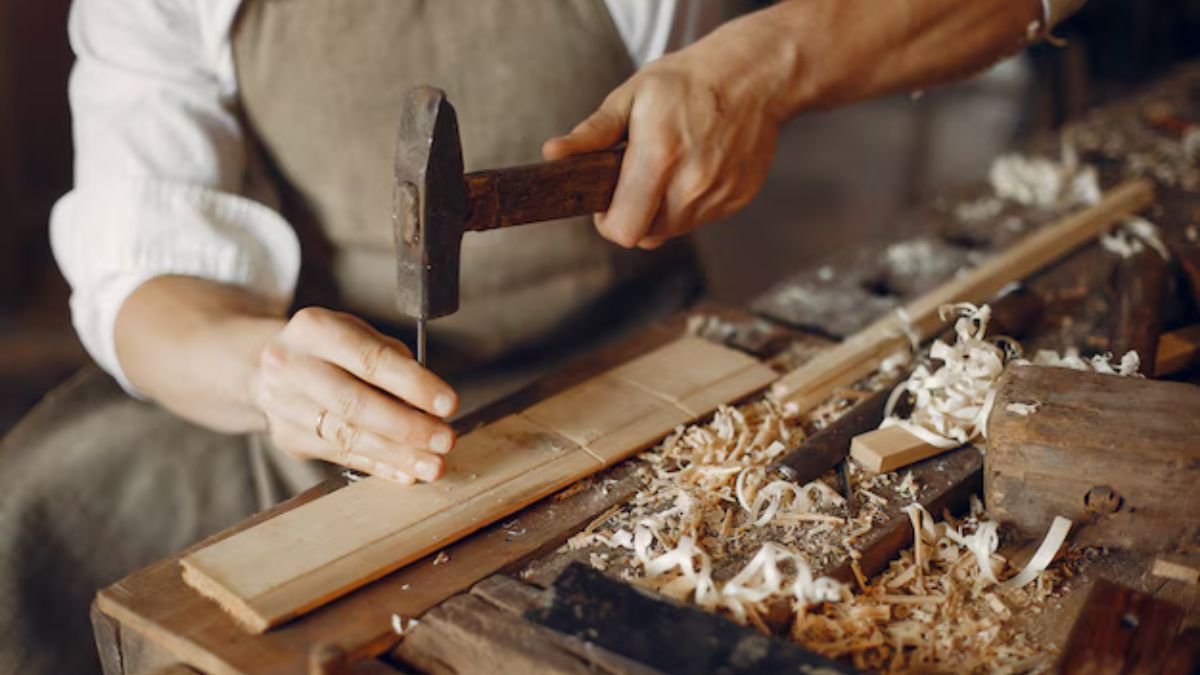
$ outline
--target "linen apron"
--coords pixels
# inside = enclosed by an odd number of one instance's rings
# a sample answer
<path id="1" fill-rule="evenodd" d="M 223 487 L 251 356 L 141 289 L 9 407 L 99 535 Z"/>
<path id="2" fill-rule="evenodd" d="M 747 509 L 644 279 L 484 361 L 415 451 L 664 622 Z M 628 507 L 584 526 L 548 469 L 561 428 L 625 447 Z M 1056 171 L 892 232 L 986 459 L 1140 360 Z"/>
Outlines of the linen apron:
<path id="1" fill-rule="evenodd" d="M 247 127 L 264 172 L 278 183 L 283 211 L 302 238 L 303 271 L 297 301 L 347 309 L 403 335 L 406 322 L 394 312 L 395 276 L 391 231 L 391 170 L 401 97 L 409 86 L 429 83 L 445 88 L 458 113 L 467 170 L 537 161 L 542 140 L 569 131 L 630 73 L 633 66 L 601 0 L 505 3 L 452 0 L 246 0 L 232 38 Z M 0 674 L 79 673 L 99 671 L 87 611 L 96 590 L 327 477 L 328 466 L 289 460 L 258 435 L 226 436 L 188 423 L 154 405 L 133 400 L 97 369 L 89 368 L 49 395 L 0 442 Z M 468 406 L 514 389 L 564 358 L 564 341 L 600 341 L 689 300 L 699 288 L 687 246 L 654 256 L 623 251 L 600 240 L 587 218 L 467 235 L 463 245 L 462 310 L 431 325 L 431 364 L 458 388 Z"/>

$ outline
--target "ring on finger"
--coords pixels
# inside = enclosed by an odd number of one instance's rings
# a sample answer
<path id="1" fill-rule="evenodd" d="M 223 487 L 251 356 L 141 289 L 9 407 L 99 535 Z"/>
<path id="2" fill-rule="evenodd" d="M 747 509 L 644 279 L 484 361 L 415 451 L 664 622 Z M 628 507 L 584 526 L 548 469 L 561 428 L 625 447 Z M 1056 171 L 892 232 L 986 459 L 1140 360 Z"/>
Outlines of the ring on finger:
<path id="1" fill-rule="evenodd" d="M 317 417 L 315 425 L 315 432 L 317 437 L 322 440 L 326 440 L 322 430 L 324 422 L 328 412 L 326 409 L 321 409 Z"/>

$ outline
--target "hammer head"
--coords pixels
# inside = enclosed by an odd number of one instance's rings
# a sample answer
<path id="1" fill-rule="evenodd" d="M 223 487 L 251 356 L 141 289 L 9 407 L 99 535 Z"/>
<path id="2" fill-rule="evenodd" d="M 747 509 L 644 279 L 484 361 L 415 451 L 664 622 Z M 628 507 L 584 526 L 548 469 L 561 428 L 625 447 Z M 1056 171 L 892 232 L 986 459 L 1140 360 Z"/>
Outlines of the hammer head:
<path id="1" fill-rule="evenodd" d="M 393 221 L 397 254 L 398 309 L 412 318 L 436 318 L 453 313 L 458 309 L 460 256 L 467 197 L 459 132 L 455 111 L 442 90 L 428 86 L 413 88 L 406 97 L 401 117 L 396 156 Z"/>

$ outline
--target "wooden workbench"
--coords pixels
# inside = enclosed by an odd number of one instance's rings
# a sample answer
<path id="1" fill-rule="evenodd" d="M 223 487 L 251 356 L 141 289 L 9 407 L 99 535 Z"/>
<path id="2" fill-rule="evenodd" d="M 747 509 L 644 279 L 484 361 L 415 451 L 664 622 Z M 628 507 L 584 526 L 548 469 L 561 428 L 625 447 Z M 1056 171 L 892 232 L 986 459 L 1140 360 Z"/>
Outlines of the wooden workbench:
<path id="1" fill-rule="evenodd" d="M 383 673 L 414 669 L 435 672 L 679 672 L 734 664 L 738 640 L 762 640 L 757 667 L 812 664 L 812 655 L 780 640 L 756 636 L 719 618 L 655 599 L 649 606 L 631 595 L 626 606 L 593 608 L 588 593 L 623 593 L 569 564 L 578 558 L 557 548 L 607 509 L 628 499 L 639 484 L 628 461 L 446 548 L 449 561 L 436 565 L 432 555 L 263 636 L 251 636 L 181 582 L 177 554 L 100 591 L 91 616 L 105 673 L 138 674 L 180 664 L 208 673 L 305 673 L 314 658 L 327 661 L 327 672 L 337 672 L 339 658 L 355 663 L 348 672 Z M 954 273 L 956 266 L 922 266 L 907 271 L 888 266 L 882 244 L 830 261 L 834 282 L 827 271 L 805 270 L 752 303 L 753 312 L 706 305 L 647 328 L 635 336 L 577 360 L 545 380 L 462 421 L 467 429 L 518 409 L 665 342 L 684 331 L 690 316 L 715 316 L 736 329 L 725 343 L 765 358 L 787 351 L 802 360 Z M 1060 349 L 1071 345 L 1104 351 L 1115 301 L 1111 280 L 1116 256 L 1090 245 L 1029 282 L 1047 305 L 1027 347 Z M 1111 579 L 1185 605 L 1192 625 L 1200 625 L 1200 593 L 1195 586 L 1151 577 L 1147 558 L 1113 551 L 1085 565 L 1061 603 L 1031 620 L 1046 640 L 1062 644 L 1092 578 Z M 942 260 L 963 261 L 1008 245 L 1014 232 L 999 223 L 1013 215 L 1024 216 L 1029 228 L 1052 217 L 1006 212 L 968 226 L 954 219 L 954 206 L 977 197 L 981 191 L 966 191 L 919 213 L 924 241 Z M 922 462 L 915 470 L 927 489 L 920 497 L 933 510 L 956 506 L 979 489 L 982 461 L 973 447 Z M 1162 184 L 1155 220 L 1183 263 L 1200 259 L 1200 241 L 1189 240 L 1189 227 L 1200 226 L 1200 193 Z M 653 650 L 640 645 L 636 634 L 611 643 L 584 623 L 567 631 L 558 612 L 569 600 L 576 616 L 608 622 L 635 611 L 642 617 L 668 616 L 691 633 L 662 635 Z M 878 571 L 892 554 L 912 540 L 907 517 L 896 511 L 860 542 L 867 573 Z M 1194 68 L 1156 86 L 1147 96 L 1177 101 L 1183 115 L 1200 121 L 1200 69 Z M 337 479 L 309 491 L 212 538 L 220 539 L 343 486 Z M 1130 124 L 1145 101 L 1133 101 L 1098 112 L 1093 126 Z M 1196 313 L 1200 293 L 1181 286 L 1167 312 L 1168 323 Z M 1099 166 L 1108 183 L 1125 173 L 1117 159 L 1086 152 L 1082 160 Z M 422 620 L 402 643 L 392 629 L 392 615 Z M 577 596 L 572 600 L 548 590 L 564 570 Z M 845 561 L 835 561 L 816 571 L 850 577 Z M 647 619 L 640 634 L 654 636 L 655 624 Z"/>

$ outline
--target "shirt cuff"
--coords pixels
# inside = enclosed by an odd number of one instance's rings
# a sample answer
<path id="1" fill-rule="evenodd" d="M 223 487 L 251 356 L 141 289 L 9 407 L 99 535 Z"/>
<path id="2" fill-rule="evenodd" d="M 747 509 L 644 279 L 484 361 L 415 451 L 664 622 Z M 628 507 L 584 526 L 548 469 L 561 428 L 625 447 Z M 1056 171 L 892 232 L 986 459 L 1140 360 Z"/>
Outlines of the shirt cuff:
<path id="1" fill-rule="evenodd" d="M 163 275 L 187 275 L 247 288 L 284 310 L 292 301 L 300 266 L 300 244 L 292 228 L 277 212 L 251 199 L 201 186 L 156 179 L 114 181 L 110 184 L 84 186 L 69 193 L 56 204 L 51 217 L 51 242 L 55 258 L 72 289 L 71 304 L 72 320 L 83 345 L 102 368 L 112 375 L 129 394 L 141 397 L 127 379 L 117 356 L 114 331 L 118 311 L 131 293 L 148 280 Z"/>

